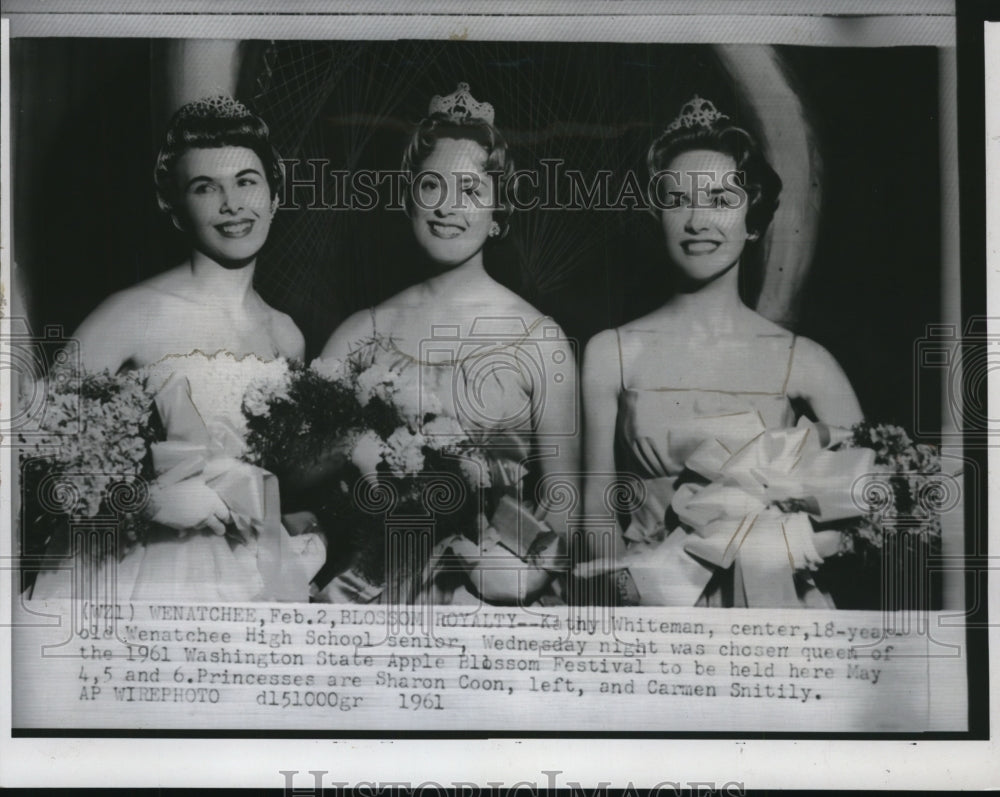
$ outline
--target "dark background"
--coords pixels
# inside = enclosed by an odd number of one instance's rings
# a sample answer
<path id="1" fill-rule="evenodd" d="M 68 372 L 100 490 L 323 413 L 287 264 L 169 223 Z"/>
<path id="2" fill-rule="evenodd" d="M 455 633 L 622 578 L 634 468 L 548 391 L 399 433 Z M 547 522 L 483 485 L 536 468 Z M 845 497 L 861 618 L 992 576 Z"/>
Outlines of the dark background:
<path id="1" fill-rule="evenodd" d="M 241 95 L 267 120 L 284 157 L 327 158 L 333 168 L 396 169 L 413 123 L 424 114 L 429 96 L 450 93 L 460 79 L 470 83 L 475 98 L 491 101 L 519 168 L 538 168 L 539 158 L 555 157 L 589 175 L 599 168 L 645 173 L 644 158 L 649 143 L 696 91 L 740 120 L 740 100 L 709 46 L 461 42 L 258 42 L 250 44 Z M 815 257 L 794 330 L 827 346 L 847 372 L 869 418 L 914 427 L 914 348 L 929 323 L 939 322 L 940 222 L 937 55 L 933 48 L 781 48 L 816 133 L 824 164 L 823 206 Z M 158 110 L 156 43 L 147 40 L 17 39 L 12 41 L 12 100 L 14 139 L 14 253 L 34 330 L 58 323 L 69 333 L 104 297 L 183 260 L 185 243 L 157 208 L 152 187 L 152 165 L 162 132 Z M 487 251 L 487 268 L 581 339 L 650 310 L 668 297 L 671 288 L 658 221 L 639 210 L 595 212 L 531 211 L 515 215 L 509 237 Z M 258 266 L 258 288 L 266 300 L 293 316 L 305 334 L 311 357 L 345 316 L 426 276 L 403 212 L 286 209 L 281 210 Z M 938 402 L 936 384 L 924 378 L 927 399 Z"/>

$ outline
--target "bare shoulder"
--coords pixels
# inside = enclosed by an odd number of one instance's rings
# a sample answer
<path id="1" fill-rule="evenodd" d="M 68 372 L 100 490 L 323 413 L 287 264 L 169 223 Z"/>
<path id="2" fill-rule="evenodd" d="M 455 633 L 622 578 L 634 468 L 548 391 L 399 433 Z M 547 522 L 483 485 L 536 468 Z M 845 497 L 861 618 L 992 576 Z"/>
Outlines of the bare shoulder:
<path id="1" fill-rule="evenodd" d="M 508 288 L 498 283 L 495 287 L 494 307 L 498 316 L 505 316 L 521 319 L 533 334 L 543 327 L 549 327 L 551 336 L 553 329 L 563 332 L 554 319 L 544 314 L 521 296 Z"/>
<path id="2" fill-rule="evenodd" d="M 644 315 L 628 321 L 622 324 L 619 327 L 606 331 L 618 336 L 629 334 L 636 332 L 662 328 L 669 320 L 669 314 L 665 313 L 662 307 L 655 310 Z"/>
<path id="3" fill-rule="evenodd" d="M 795 341 L 791 368 L 788 375 L 787 394 L 808 400 L 816 417 L 822 421 L 844 426 L 849 426 L 863 419 L 863 412 L 846 373 L 833 355 L 822 346 L 809 338 L 797 337 Z"/>
<path id="4" fill-rule="evenodd" d="M 593 368 L 602 369 L 617 362 L 620 355 L 618 331 L 614 329 L 607 329 L 593 335 L 588 342 L 585 349 L 584 358 L 585 367 L 589 369 Z"/>
<path id="5" fill-rule="evenodd" d="M 760 336 L 773 337 L 782 337 L 786 338 L 790 341 L 794 338 L 798 340 L 804 339 L 794 335 L 791 331 L 751 309 L 745 307 L 743 315 L 743 321 L 750 331 Z"/>
<path id="6" fill-rule="evenodd" d="M 651 356 L 658 361 L 663 358 L 660 353 L 664 342 L 685 334 L 686 330 L 668 314 L 659 309 L 646 315 L 628 322 L 615 329 L 608 330 L 609 338 L 607 345 L 609 361 L 621 369 L 619 376 L 624 380 L 624 373 L 633 374 L 645 366 Z M 609 359 L 613 353 L 614 359 Z"/>
<path id="7" fill-rule="evenodd" d="M 813 374 L 834 369 L 837 373 L 841 371 L 840 365 L 831 353 L 821 345 L 812 339 L 802 336 L 795 336 L 794 341 L 794 355 L 792 367 L 792 379 L 797 375 Z"/>
<path id="8" fill-rule="evenodd" d="M 305 339 L 300 329 L 290 316 L 268 305 L 268 311 L 271 323 L 271 327 L 279 353 L 283 356 L 290 359 L 303 359 L 305 354 Z"/>
<path id="9" fill-rule="evenodd" d="M 327 341 L 321 353 L 322 358 L 338 357 L 345 358 L 358 342 L 372 337 L 373 331 L 373 316 L 374 310 L 370 308 L 364 308 L 353 313 L 338 325 Z"/>
<path id="10" fill-rule="evenodd" d="M 672 313 L 664 308 L 657 308 L 656 310 L 626 322 L 616 328 L 607 331 L 624 360 L 633 361 L 640 357 L 642 352 L 657 348 L 659 340 L 686 333 L 683 323 Z"/>
<path id="11" fill-rule="evenodd" d="M 174 301 L 191 301 L 190 274 L 186 266 L 181 265 L 150 277 L 136 284 L 109 296 L 94 312 L 111 312 L 124 315 L 129 318 L 140 316 L 147 320 L 158 317 Z"/>
<path id="12" fill-rule="evenodd" d="M 192 283 L 191 272 L 188 264 L 182 264 L 152 276 L 135 285 L 133 289 L 140 289 L 155 293 L 171 295 L 183 295 Z"/>
<path id="13" fill-rule="evenodd" d="M 516 329 L 523 326 L 530 339 L 539 340 L 566 341 L 566 335 L 556 320 L 542 312 L 522 297 L 504 286 L 498 284 L 493 302 L 489 309 L 499 328 L 505 332 L 514 333 Z"/>
<path id="14" fill-rule="evenodd" d="M 96 371 L 107 369 L 115 373 L 122 365 L 141 358 L 149 336 L 156 334 L 156 325 L 159 319 L 170 317 L 168 295 L 151 287 L 144 282 L 113 294 L 105 299 L 87 316 L 73 334 L 80 347 L 83 365 L 87 370 Z"/>
<path id="15" fill-rule="evenodd" d="M 619 344 L 618 330 L 608 329 L 599 332 L 590 338 L 584 351 L 583 364 L 583 379 L 589 390 L 602 385 L 610 385 L 619 386 L 622 372 L 621 360 L 622 354 Z"/>
<path id="16" fill-rule="evenodd" d="M 156 316 L 167 296 L 146 281 L 114 293 L 107 297 L 89 314 L 81 325 L 80 330 L 96 327 L 105 327 L 109 325 L 121 325 L 132 327 L 134 319 L 148 319 Z"/>
<path id="17" fill-rule="evenodd" d="M 425 281 L 410 286 L 387 298 L 373 308 L 378 313 L 388 313 L 397 312 L 405 308 L 411 308 L 425 304 L 428 299 L 428 294 Z"/>
<path id="18" fill-rule="evenodd" d="M 796 392 L 808 392 L 808 386 L 815 383 L 817 376 L 842 373 L 836 359 L 822 346 L 810 338 L 795 334 L 784 327 L 752 310 L 746 308 L 739 327 L 760 341 L 771 340 L 782 346 L 787 345 L 790 352 L 789 388 Z"/>

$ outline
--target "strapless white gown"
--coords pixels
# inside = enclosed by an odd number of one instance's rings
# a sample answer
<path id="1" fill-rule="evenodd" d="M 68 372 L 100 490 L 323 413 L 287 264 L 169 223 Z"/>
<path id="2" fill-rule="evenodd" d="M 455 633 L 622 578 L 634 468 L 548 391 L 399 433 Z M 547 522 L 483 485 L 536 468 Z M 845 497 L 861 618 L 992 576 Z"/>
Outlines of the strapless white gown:
<path id="1" fill-rule="evenodd" d="M 268 534 L 254 528 L 243 534 L 218 535 L 204 528 L 179 530 L 155 525 L 145 543 L 136 545 L 121 558 L 107 557 L 97 561 L 70 552 L 38 574 L 31 599 L 72 598 L 98 600 L 141 600 L 207 602 L 240 602 L 264 600 L 308 601 L 310 581 L 326 560 L 324 537 L 312 532 L 293 537 L 276 521 Z M 240 407 L 244 390 L 253 379 L 280 374 L 285 365 L 282 361 L 265 361 L 253 356 L 240 358 L 224 352 L 210 356 L 197 352 L 189 355 L 169 356 L 145 368 L 153 392 L 167 387 L 186 395 L 183 380 L 188 384 L 190 399 L 211 440 L 210 447 L 218 458 L 222 447 L 227 458 L 235 458 L 242 454 L 246 430 Z M 231 459 L 217 460 L 214 465 L 229 461 L 231 470 L 256 470 L 256 497 L 264 513 L 273 518 L 280 518 L 275 477 Z M 221 474 L 226 481 L 231 473 Z"/>

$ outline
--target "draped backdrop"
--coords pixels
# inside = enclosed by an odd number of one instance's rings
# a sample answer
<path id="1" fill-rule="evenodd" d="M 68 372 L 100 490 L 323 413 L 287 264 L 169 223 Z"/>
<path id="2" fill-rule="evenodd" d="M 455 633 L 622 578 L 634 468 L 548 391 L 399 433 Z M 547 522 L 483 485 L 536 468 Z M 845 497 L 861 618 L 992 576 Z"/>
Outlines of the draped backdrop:
<path id="1" fill-rule="evenodd" d="M 827 346 L 845 367 L 869 416 L 913 426 L 913 348 L 928 323 L 941 321 L 937 298 L 940 270 L 936 52 L 931 48 L 850 48 L 421 41 L 347 42 L 15 39 L 12 43 L 12 106 L 14 113 L 14 252 L 25 311 L 34 329 L 57 323 L 69 333 L 104 296 L 181 261 L 185 244 L 157 210 L 152 190 L 152 162 L 169 115 L 186 100 L 221 91 L 233 92 L 263 115 L 284 158 L 325 159 L 334 170 L 396 169 L 413 123 L 425 114 L 428 98 L 468 81 L 475 98 L 491 102 L 519 168 L 538 170 L 551 158 L 589 178 L 606 168 L 612 199 L 632 171 L 645 183 L 645 149 L 693 93 L 708 98 L 759 138 L 784 183 L 780 207 L 766 241 L 742 264 L 744 297 L 766 316 Z M 489 271 L 556 319 L 582 343 L 595 332 L 646 312 L 668 298 L 671 287 L 658 220 L 640 210 L 532 210 L 514 214 L 510 235 L 486 253 Z M 296 318 L 314 355 L 343 317 L 425 277 L 404 213 L 377 207 L 367 212 L 290 206 L 286 201 L 258 265 L 258 288 L 268 301 Z M 335 185 L 328 179 L 325 198 L 335 201 Z M 299 180 L 309 176 L 304 163 L 294 173 Z M 296 189 L 303 206 L 309 192 Z"/>

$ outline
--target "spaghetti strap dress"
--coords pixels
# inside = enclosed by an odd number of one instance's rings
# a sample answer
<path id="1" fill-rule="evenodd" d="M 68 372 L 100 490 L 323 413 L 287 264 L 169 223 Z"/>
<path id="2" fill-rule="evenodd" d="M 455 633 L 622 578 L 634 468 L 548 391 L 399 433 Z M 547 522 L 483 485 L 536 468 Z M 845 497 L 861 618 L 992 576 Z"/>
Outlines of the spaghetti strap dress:
<path id="1" fill-rule="evenodd" d="M 733 452 L 766 431 L 792 426 L 795 413 L 786 391 L 795 351 L 795 336 L 777 335 L 724 342 L 732 362 L 752 364 L 750 368 L 734 367 L 733 384 L 632 387 L 625 372 L 621 334 L 618 330 L 620 385 L 616 433 L 616 460 L 618 471 L 641 479 L 645 500 L 622 523 L 630 564 L 640 605 L 674 605 L 728 607 L 746 605 L 738 589 L 734 590 L 732 570 L 721 571 L 684 550 L 684 545 L 691 531 L 680 524 L 670 508 L 676 489 L 694 475 L 685 469 L 685 462 L 704 441 L 714 439 Z M 799 598 L 805 607 L 833 607 L 830 599 L 810 583 L 799 584 Z"/>

